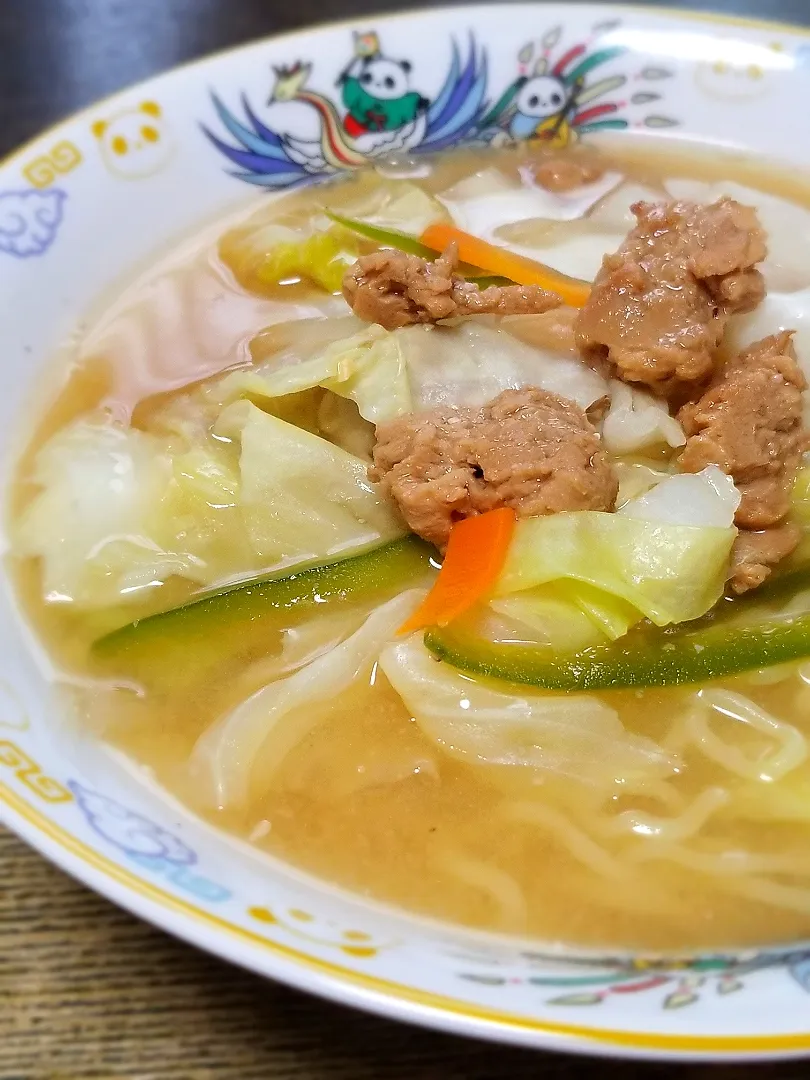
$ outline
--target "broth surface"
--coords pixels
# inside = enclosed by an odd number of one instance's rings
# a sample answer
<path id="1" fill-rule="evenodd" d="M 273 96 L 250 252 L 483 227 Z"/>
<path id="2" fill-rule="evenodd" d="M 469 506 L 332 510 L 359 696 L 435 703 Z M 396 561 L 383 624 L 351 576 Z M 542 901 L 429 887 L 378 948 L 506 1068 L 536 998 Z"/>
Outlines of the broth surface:
<path id="1" fill-rule="evenodd" d="M 90 651 L 99 634 L 191 598 L 196 586 L 174 577 L 139 601 L 89 613 L 45 596 L 38 562 L 11 556 L 9 562 L 26 612 L 56 661 L 68 671 L 101 680 L 91 689 L 66 691 L 83 725 L 149 768 L 158 781 L 208 821 L 305 870 L 358 892 L 424 914 L 467 925 L 578 945 L 670 949 L 757 945 L 810 937 L 810 761 L 796 748 L 796 763 L 781 777 L 768 774 L 784 745 L 810 738 L 810 661 L 750 673 L 703 686 L 595 694 L 617 711 L 625 727 L 681 754 L 682 767 L 665 778 L 595 789 L 573 778 L 541 776 L 521 767 L 482 765 L 428 739 L 376 664 L 370 679 L 313 708 L 311 728 L 274 771 L 267 790 L 255 791 L 243 809 L 216 810 L 202 800 L 188 761 L 196 741 L 211 724 L 260 689 L 276 671 L 288 624 L 245 637 L 189 682 L 181 671 L 145 694 L 103 683 L 108 673 Z M 253 296 L 241 287 L 208 241 L 169 269 L 141 280 L 124 293 L 79 346 L 65 384 L 39 418 L 9 494 L 12 525 L 36 491 L 31 466 L 44 441 L 72 419 L 102 407 L 149 433 L 188 387 L 249 361 L 248 341 L 267 324 L 319 314 L 343 315 L 342 303 L 295 281 Z M 810 186 L 740 158 L 701 155 L 682 147 L 665 152 L 619 143 L 606 144 L 611 167 L 623 173 L 626 183 L 661 196 L 673 176 L 714 181 L 732 179 L 810 208 Z M 417 183 L 430 194 L 495 163 L 519 169 L 529 150 L 460 152 L 438 158 Z M 330 205 L 341 209 L 382 181 L 371 170 L 330 188 Z M 575 240 L 588 231 L 588 219 L 545 225 L 553 241 Z M 722 703 L 741 699 L 774 720 L 770 725 L 732 716 Z M 304 190 L 280 200 L 289 219 L 309 207 L 314 193 Z M 288 417 L 304 426 L 312 422 L 307 402 L 291 402 Z M 355 627 L 373 607 L 361 601 L 344 616 Z"/>

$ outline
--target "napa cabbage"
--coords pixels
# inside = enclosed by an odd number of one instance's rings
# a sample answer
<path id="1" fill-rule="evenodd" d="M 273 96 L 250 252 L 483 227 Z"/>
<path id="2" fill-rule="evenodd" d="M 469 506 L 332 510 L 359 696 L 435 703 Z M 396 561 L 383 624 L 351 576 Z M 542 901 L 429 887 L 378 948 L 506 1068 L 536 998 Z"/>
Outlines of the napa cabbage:
<path id="1" fill-rule="evenodd" d="M 36 454 L 31 479 L 37 490 L 11 530 L 14 554 L 39 558 L 45 599 L 93 609 L 141 599 L 173 577 L 203 588 L 256 573 L 332 561 L 384 542 L 404 531 L 389 505 L 366 479 L 367 462 L 242 400 L 222 410 L 214 430 L 181 415 L 157 434 L 119 425 L 104 416 L 79 420 L 59 431 Z"/>

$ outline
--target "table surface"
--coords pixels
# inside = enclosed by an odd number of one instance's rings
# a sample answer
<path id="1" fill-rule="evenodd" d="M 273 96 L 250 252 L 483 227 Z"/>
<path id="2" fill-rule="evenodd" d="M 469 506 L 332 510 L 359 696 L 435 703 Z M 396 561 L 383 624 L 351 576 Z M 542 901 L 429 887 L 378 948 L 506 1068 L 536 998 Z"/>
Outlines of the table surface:
<path id="1" fill-rule="evenodd" d="M 220 1078 L 224 1080 L 400 1078 L 410 1080 L 484 1080 L 490 1078 L 622 1076 L 622 1080 L 674 1080 L 674 1067 L 595 1062 L 484 1045 L 412 1029 L 321 1002 L 229 966 L 183 944 L 112 906 L 40 859 L 9 833 L 0 834 L 0 1080 L 84 1080 L 88 1078 Z M 91 101 L 182 61 L 256 37 L 318 21 L 406 6 L 407 0 L 301 0 L 290 6 L 265 0 L 0 0 L 0 155 Z M 708 0 L 680 0 L 680 6 L 810 23 L 810 0 Z M 761 1067 L 693 1068 L 692 1077 L 728 1080 L 753 1074 L 768 1079 L 807 1076 L 806 1064 Z"/>

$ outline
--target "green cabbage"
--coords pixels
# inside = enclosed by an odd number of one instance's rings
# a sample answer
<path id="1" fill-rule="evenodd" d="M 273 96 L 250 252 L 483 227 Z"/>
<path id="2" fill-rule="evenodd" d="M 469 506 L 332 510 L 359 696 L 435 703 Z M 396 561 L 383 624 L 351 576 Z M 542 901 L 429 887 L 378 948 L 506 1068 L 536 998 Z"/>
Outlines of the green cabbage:
<path id="1" fill-rule="evenodd" d="M 243 400 L 226 407 L 215 426 L 216 433 L 240 442 L 240 508 L 253 549 L 269 566 L 288 565 L 304 561 L 311 563 L 379 544 L 404 532 L 389 505 L 368 480 L 366 463 L 315 435 L 295 427 Z"/>
<path id="2" fill-rule="evenodd" d="M 418 236 L 432 223 L 448 220 L 448 216 L 442 204 L 411 181 L 391 179 L 381 181 L 369 174 L 367 183 L 372 189 L 367 192 L 361 192 L 338 206 L 333 197 L 329 199 L 328 209 L 339 210 L 340 215 L 352 219 L 357 219 L 378 227 Z"/>
<path id="3" fill-rule="evenodd" d="M 488 603 L 491 610 L 519 626 L 508 635 L 514 640 L 521 639 L 533 644 L 550 647 L 559 652 L 574 652 L 620 638 L 642 618 L 641 612 L 625 600 L 586 583 L 569 579 L 561 579 L 537 587 L 494 598 Z"/>
<path id="4" fill-rule="evenodd" d="M 252 222 L 226 233 L 220 242 L 219 255 L 242 285 L 251 290 L 261 292 L 292 280 L 305 279 L 329 292 L 339 292 L 345 272 L 362 251 L 357 237 L 350 231 L 326 222 L 323 228 L 314 228 L 308 224 L 291 226 L 278 220 Z"/>
<path id="5" fill-rule="evenodd" d="M 293 195 L 276 201 L 224 235 L 218 245 L 221 259 L 245 288 L 262 293 L 290 280 L 304 279 L 329 292 L 339 292 L 346 272 L 359 255 L 376 248 L 351 230 L 335 224 L 313 200 L 311 193 L 305 200 Z M 328 205 L 351 217 L 358 217 L 382 227 L 420 234 L 428 224 L 447 218 L 442 206 L 413 183 L 401 180 L 383 180 L 370 174 L 343 188 L 329 191 Z"/>
<path id="6" fill-rule="evenodd" d="M 398 628 L 413 612 L 425 593 L 413 589 L 400 594 L 374 610 L 357 630 L 335 647 L 321 653 L 286 677 L 271 681 L 213 724 L 198 740 L 193 750 L 190 765 L 201 799 L 214 806 L 243 808 L 248 802 L 251 794 L 264 793 L 272 783 L 273 777 L 287 755 L 323 719 L 318 707 L 335 698 L 359 680 L 368 678 L 383 645 L 394 637 Z"/>
<path id="7" fill-rule="evenodd" d="M 359 246 L 350 231 L 331 226 L 301 239 L 280 240 L 268 248 L 263 259 L 255 269 L 256 277 L 265 285 L 277 285 L 291 279 L 304 278 L 330 292 L 339 292 L 346 272 L 359 255 Z"/>
<path id="8" fill-rule="evenodd" d="M 413 410 L 414 404 L 411 394 L 401 337 L 376 325 L 366 325 L 356 333 L 329 343 L 320 348 L 303 343 L 296 357 L 286 350 L 252 371 L 237 372 L 228 378 L 234 388 L 272 399 L 318 386 L 355 401 L 362 416 L 373 423 L 379 423 Z"/>
<path id="9" fill-rule="evenodd" d="M 502 690 L 490 682 L 472 679 L 445 663 L 437 663 L 416 634 L 389 645 L 380 654 L 379 666 L 423 732 L 447 753 L 471 765 L 520 767 L 551 775 L 570 776 L 586 783 L 613 785 L 615 780 L 636 777 L 660 778 L 672 772 L 677 758 L 646 737 L 625 730 L 617 712 L 599 699 L 585 694 L 551 695 L 522 688 Z"/>
<path id="10" fill-rule="evenodd" d="M 492 599 L 488 606 L 495 612 L 517 627 L 510 626 L 510 637 L 518 636 L 520 640 L 529 640 L 533 644 L 552 647 L 560 651 L 574 652 L 606 641 L 605 635 L 579 607 L 568 598 L 558 586 L 564 584 L 555 582 L 532 589 Z M 503 636 L 499 633 L 495 633 L 497 639 Z"/>
<path id="11" fill-rule="evenodd" d="M 659 626 L 694 619 L 708 611 L 722 595 L 731 548 L 737 532 L 732 528 L 673 525 L 616 514 L 585 511 L 520 520 L 495 593 L 504 596 L 564 578 L 584 582 L 625 601 Z"/>
<path id="12" fill-rule="evenodd" d="M 59 431 L 37 453 L 31 477 L 38 490 L 13 527 L 11 538 L 13 554 L 39 558 L 45 599 L 95 609 L 146 599 L 169 579 L 182 579 L 193 587 L 202 588 L 294 565 L 312 565 L 336 559 L 382 543 L 404 531 L 390 508 L 366 479 L 366 462 L 314 435 L 266 413 L 244 400 L 222 410 L 213 433 L 203 420 L 204 408 L 192 420 L 181 399 L 155 420 L 157 434 L 115 424 L 105 417 L 82 419 Z"/>
<path id="13" fill-rule="evenodd" d="M 447 405 L 481 406 L 506 389 L 534 385 L 578 402 L 584 409 L 607 394 L 607 381 L 579 360 L 525 344 L 510 333 L 481 320 L 466 321 L 454 326 L 412 326 L 389 332 L 374 324 L 356 331 L 357 320 L 347 319 L 345 324 L 351 335 L 326 342 L 315 327 L 299 347 L 282 345 L 277 327 L 255 339 L 251 347 L 254 359 L 261 361 L 252 370 L 233 373 L 224 383 L 235 391 L 272 399 L 318 386 L 355 401 L 363 418 L 378 424 L 406 413 Z"/>

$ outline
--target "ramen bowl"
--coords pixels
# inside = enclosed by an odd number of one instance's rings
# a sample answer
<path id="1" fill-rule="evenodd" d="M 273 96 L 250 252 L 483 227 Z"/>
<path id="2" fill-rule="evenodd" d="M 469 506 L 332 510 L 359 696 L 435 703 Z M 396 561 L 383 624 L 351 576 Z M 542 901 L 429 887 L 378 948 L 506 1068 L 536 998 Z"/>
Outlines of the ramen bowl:
<path id="1" fill-rule="evenodd" d="M 250 199 L 358 167 L 358 149 L 343 137 L 349 129 L 335 85 L 358 50 L 407 58 L 402 90 L 430 103 L 426 130 L 417 135 L 437 149 L 464 145 L 477 137 L 473 118 L 540 69 L 558 79 L 576 70 L 589 99 L 550 132 L 559 143 L 608 131 L 618 139 L 699 144 L 775 163 L 797 173 L 810 169 L 810 33 L 794 27 L 615 5 L 538 4 L 443 8 L 317 27 L 217 54 L 118 94 L 54 128 L 17 152 L 0 167 L 0 286 L 7 302 L 0 332 L 4 362 L 0 416 L 6 474 L 21 443 L 20 419 L 52 377 L 52 357 L 81 331 L 109 288 L 209 222 L 249 204 Z M 199 820 L 124 758 L 67 723 L 52 691 L 54 670 L 21 617 L 10 586 L 0 602 L 0 797 L 5 823 L 50 860 L 117 904 L 210 952 L 297 988 L 403 1021 L 533 1048 L 620 1056 L 725 1060 L 785 1057 L 810 1051 L 810 946 L 803 944 L 699 956 L 609 955 L 482 933 L 424 919 L 336 888 L 266 855 Z M 309 116 L 280 140 L 264 111 L 273 79 L 308 101 Z M 503 138 L 525 138 L 539 127 L 534 122 L 506 130 Z"/>

